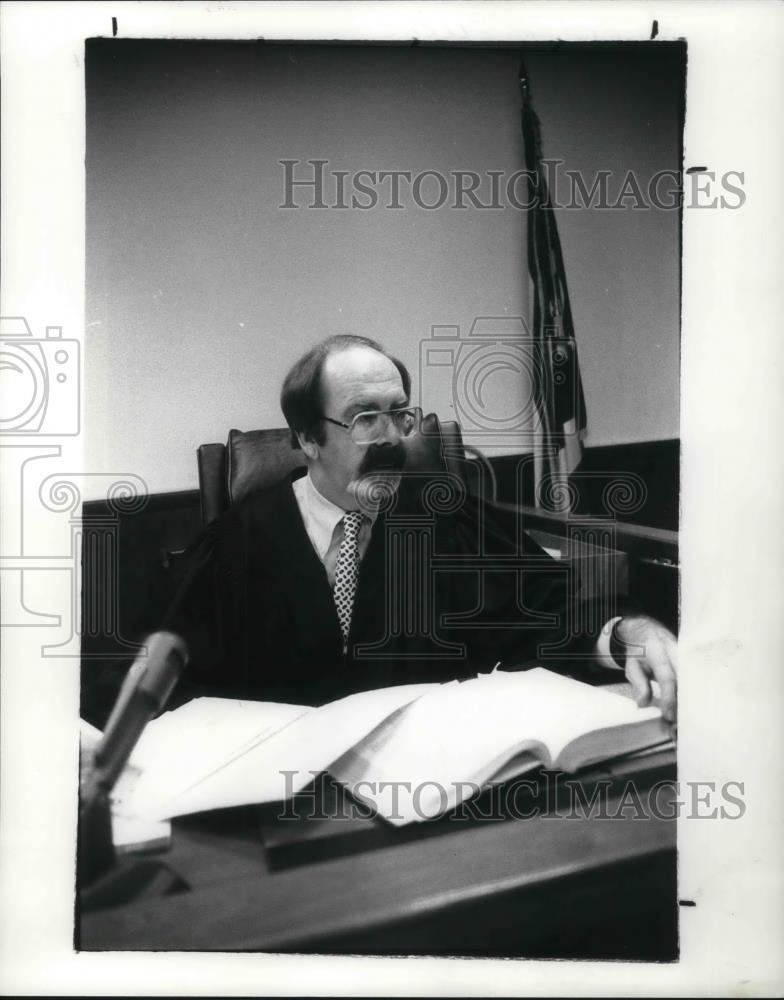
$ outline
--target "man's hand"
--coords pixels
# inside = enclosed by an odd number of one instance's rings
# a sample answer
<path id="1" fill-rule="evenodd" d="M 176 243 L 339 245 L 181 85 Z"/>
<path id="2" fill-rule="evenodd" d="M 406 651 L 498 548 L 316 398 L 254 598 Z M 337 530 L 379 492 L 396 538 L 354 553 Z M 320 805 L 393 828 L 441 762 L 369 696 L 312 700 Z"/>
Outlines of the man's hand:
<path id="1" fill-rule="evenodd" d="M 615 635 L 626 647 L 625 674 L 631 685 L 638 705 L 644 706 L 649 704 L 652 697 L 651 680 L 655 680 L 659 686 L 661 711 L 665 720 L 674 724 L 676 720 L 677 683 L 676 678 L 677 656 L 677 641 L 672 632 L 659 622 L 646 615 L 624 617 L 615 625 Z"/>

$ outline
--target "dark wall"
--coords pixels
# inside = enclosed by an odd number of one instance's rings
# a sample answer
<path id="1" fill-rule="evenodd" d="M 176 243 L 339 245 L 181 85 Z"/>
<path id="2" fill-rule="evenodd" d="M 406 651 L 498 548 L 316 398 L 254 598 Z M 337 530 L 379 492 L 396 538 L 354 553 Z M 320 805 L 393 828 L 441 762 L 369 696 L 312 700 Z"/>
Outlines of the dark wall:
<path id="1" fill-rule="evenodd" d="M 201 525 L 198 490 L 185 492 L 150 495 L 134 505 L 124 501 L 121 508 L 106 501 L 85 502 L 83 509 L 82 585 L 82 717 L 99 726 L 104 722 L 128 664 L 147 635 L 157 629 L 182 577 L 185 561 L 180 553 L 199 536 Z"/>
<path id="2" fill-rule="evenodd" d="M 598 516 L 612 516 L 621 522 L 678 531 L 680 441 L 670 440 L 586 448 L 580 465 L 570 477 L 570 484 L 574 494 L 574 513 Z M 504 456 L 490 460 L 497 474 L 499 501 L 517 502 L 531 506 L 535 505 L 534 467 L 532 456 Z M 556 510 L 556 505 L 545 496 L 540 498 L 545 509 Z"/>

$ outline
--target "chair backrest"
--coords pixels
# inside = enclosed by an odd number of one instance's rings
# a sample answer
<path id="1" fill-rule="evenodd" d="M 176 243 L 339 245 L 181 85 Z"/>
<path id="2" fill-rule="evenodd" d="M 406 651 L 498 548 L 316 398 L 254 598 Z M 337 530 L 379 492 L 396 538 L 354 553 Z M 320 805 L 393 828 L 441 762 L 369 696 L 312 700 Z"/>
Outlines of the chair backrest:
<path id="1" fill-rule="evenodd" d="M 244 432 L 231 429 L 227 444 L 205 444 L 199 447 L 197 454 L 201 503 L 202 523 L 206 525 L 247 494 L 273 485 L 296 469 L 306 464 L 303 452 L 292 447 L 290 431 L 285 428 Z M 459 425 L 454 421 L 440 422 L 435 413 L 423 417 L 422 432 L 405 441 L 408 469 L 432 472 L 444 471 L 458 475 L 470 490 L 471 467 L 477 465 L 475 461 L 467 461 Z M 487 466 L 486 460 L 480 455 L 478 460 Z"/>
<path id="2" fill-rule="evenodd" d="M 291 433 L 288 428 L 247 431 L 230 430 L 226 444 L 203 444 L 197 452 L 202 519 L 204 525 L 208 524 L 246 494 L 272 486 L 297 468 L 305 465 L 305 458 L 301 450 L 292 448 Z"/>

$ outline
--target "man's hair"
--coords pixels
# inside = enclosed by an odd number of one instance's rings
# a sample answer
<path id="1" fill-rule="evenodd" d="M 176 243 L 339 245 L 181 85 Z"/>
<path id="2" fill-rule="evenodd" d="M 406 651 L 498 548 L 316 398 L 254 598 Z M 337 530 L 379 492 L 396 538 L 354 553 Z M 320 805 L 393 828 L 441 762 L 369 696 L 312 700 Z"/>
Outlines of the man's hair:
<path id="1" fill-rule="evenodd" d="M 395 366 L 400 374 L 406 399 L 410 398 L 411 379 L 408 370 L 402 362 L 390 354 L 378 343 L 370 338 L 348 334 L 340 334 L 329 337 L 316 345 L 297 361 L 287 374 L 283 384 L 280 401 L 282 410 L 292 433 L 292 447 L 299 448 L 298 431 L 322 445 L 325 435 L 323 416 L 323 395 L 322 374 L 325 361 L 330 355 L 356 347 L 370 348 L 388 358 Z"/>

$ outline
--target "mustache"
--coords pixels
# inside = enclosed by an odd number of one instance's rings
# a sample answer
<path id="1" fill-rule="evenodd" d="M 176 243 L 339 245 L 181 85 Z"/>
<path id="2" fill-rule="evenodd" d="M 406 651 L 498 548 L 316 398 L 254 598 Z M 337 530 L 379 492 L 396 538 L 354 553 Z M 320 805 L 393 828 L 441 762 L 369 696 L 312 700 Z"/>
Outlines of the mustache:
<path id="1" fill-rule="evenodd" d="M 370 445 L 365 454 L 359 470 L 359 475 L 371 473 L 375 471 L 399 471 L 404 467 L 406 460 L 406 451 L 402 444 L 390 444 Z"/>

